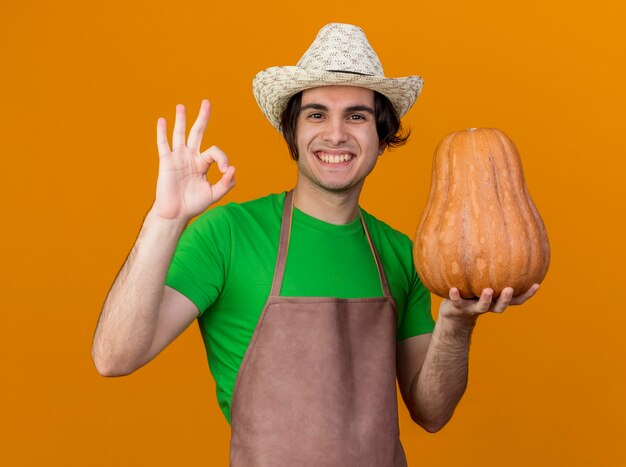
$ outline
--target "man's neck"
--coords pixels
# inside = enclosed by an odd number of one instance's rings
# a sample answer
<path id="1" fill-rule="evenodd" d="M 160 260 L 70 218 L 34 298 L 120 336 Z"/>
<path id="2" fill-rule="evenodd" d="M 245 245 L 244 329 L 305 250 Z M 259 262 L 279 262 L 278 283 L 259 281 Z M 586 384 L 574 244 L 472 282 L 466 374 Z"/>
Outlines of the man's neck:
<path id="1" fill-rule="evenodd" d="M 361 187 L 356 187 L 352 190 L 344 192 L 332 192 L 299 181 L 294 190 L 294 205 L 301 211 L 308 215 L 328 223 L 338 225 L 350 223 L 358 216 L 359 208 L 358 204 Z"/>

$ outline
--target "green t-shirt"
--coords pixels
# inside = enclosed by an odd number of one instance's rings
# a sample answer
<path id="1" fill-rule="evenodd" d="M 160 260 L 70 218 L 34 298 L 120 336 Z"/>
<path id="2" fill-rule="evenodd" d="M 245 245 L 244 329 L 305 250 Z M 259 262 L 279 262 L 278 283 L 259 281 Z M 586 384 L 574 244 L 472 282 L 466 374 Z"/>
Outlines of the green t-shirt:
<path id="1" fill-rule="evenodd" d="M 189 298 L 200 310 L 198 321 L 206 349 L 209 365 L 216 384 L 218 402 L 229 423 L 232 392 L 238 371 L 263 308 L 269 296 L 275 267 L 285 193 L 281 193 L 240 204 L 232 203 L 207 211 L 188 227 L 180 238 L 165 283 Z M 309 216 L 294 208 L 290 241 L 281 296 L 302 296 L 348 298 L 382 297 L 382 289 L 375 261 L 359 218 L 346 225 L 329 224 Z M 412 244 L 408 237 L 362 211 L 373 242 L 381 258 L 398 314 L 398 340 L 433 331 L 434 323 L 430 313 L 430 294 L 419 280 L 412 261 Z"/>

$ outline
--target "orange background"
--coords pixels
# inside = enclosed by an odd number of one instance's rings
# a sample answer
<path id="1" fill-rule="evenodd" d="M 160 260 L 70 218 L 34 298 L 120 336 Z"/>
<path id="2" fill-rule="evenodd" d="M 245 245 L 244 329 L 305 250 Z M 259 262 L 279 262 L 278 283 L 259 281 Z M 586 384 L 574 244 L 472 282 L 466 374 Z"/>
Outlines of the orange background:
<path id="1" fill-rule="evenodd" d="M 425 202 L 434 147 L 447 133 L 467 127 L 500 127 L 515 141 L 521 153 L 529 189 L 548 228 L 554 258 L 540 294 L 521 308 L 481 318 L 472 341 L 469 388 L 451 423 L 440 433 L 431 436 L 412 424 L 401 406 L 402 439 L 411 465 L 438 466 L 626 466 L 624 426 L 626 385 L 624 338 L 624 207 L 625 191 L 624 86 L 625 4 L 607 0 L 567 2 L 563 1 L 343 2 L 322 0 L 305 5 L 297 2 L 117 1 L 105 2 L 1 2 L 0 73 L 2 150 L 1 167 L 2 323 L 0 327 L 1 390 L 0 464 L 10 466 L 227 465 L 229 429 L 219 410 L 196 325 L 149 365 L 131 377 L 105 380 L 96 373 L 90 358 L 91 339 L 102 302 L 133 241 L 153 197 L 157 168 L 154 124 L 161 115 L 172 125 L 175 103 L 185 103 L 194 116 L 203 97 L 212 99 L 213 113 L 205 143 L 222 146 L 236 166 L 238 185 L 227 199 L 241 201 L 291 187 L 295 171 L 281 139 L 260 114 L 250 90 L 253 74 L 269 66 L 295 64 L 322 25 L 335 20 L 362 25 L 380 56 L 388 76 L 419 74 L 425 78 L 424 93 L 404 121 L 413 130 L 410 144 L 383 157 L 365 187 L 362 203 L 369 211 L 412 236 Z"/>

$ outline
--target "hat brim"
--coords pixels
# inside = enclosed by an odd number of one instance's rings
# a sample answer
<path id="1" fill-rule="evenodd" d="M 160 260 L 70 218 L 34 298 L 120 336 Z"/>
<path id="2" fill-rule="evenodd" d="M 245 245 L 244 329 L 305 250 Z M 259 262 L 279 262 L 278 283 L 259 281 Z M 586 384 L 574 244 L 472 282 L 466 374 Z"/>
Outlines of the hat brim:
<path id="1" fill-rule="evenodd" d="M 290 98 L 299 92 L 309 89 L 322 86 L 341 85 L 362 87 L 381 93 L 389 99 L 399 117 L 403 116 L 411 107 L 419 95 L 424 80 L 418 76 L 411 76 L 399 78 L 392 78 L 372 76 L 341 72 L 305 69 L 295 66 L 284 66 L 282 67 L 272 67 L 258 73 L 253 82 L 253 92 L 260 108 L 272 125 L 280 131 L 280 124 L 281 116 Z"/>

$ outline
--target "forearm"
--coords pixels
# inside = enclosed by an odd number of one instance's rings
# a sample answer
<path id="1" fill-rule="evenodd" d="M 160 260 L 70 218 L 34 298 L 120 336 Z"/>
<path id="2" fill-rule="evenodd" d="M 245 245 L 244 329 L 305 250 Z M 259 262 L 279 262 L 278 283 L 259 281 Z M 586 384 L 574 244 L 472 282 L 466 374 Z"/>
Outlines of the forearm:
<path id="1" fill-rule="evenodd" d="M 435 327 L 425 359 L 421 370 L 411 385 L 410 411 L 414 420 L 430 432 L 435 432 L 442 428 L 450 419 L 467 386 L 469 349 L 471 336 L 476 320 L 462 322 L 440 317 Z"/>
<path id="2" fill-rule="evenodd" d="M 156 216 L 151 210 L 146 217 L 136 242 L 112 287 L 105 301 L 96 330 L 92 349 L 94 361 L 100 373 L 112 376 L 130 373 L 141 364 L 152 343 L 157 327 L 159 316 L 158 312 L 163 294 L 165 278 L 178 240 L 186 224 L 185 220 L 168 220 Z"/>

